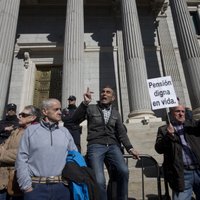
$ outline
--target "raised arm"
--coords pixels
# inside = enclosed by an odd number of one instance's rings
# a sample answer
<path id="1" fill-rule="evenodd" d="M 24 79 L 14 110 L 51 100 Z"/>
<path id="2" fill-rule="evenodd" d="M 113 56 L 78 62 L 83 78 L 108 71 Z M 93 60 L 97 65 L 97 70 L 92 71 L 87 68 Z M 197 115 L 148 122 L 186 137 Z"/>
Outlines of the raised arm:
<path id="1" fill-rule="evenodd" d="M 79 124 L 85 120 L 86 118 L 86 116 L 87 108 L 92 99 L 92 95 L 91 95 L 93 92 L 92 93 L 88 87 L 86 91 L 83 95 L 84 100 L 83 101 L 78 107 L 72 116 L 72 121 L 73 119 L 74 123 Z"/>

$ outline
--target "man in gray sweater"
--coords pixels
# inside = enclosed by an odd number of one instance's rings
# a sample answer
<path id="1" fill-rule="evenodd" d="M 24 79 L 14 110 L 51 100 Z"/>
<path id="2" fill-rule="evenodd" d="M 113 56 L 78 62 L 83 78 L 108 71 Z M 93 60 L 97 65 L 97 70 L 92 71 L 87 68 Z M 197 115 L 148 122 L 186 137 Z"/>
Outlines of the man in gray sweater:
<path id="1" fill-rule="evenodd" d="M 60 102 L 56 99 L 48 99 L 43 101 L 41 110 L 44 117 L 40 123 L 33 125 L 29 126 L 26 130 L 21 140 L 16 162 L 17 177 L 19 185 L 22 191 L 24 191 L 24 200 L 47 200 L 52 199 L 56 200 L 61 199 L 70 200 L 70 194 L 68 186 L 63 184 L 61 177 L 61 172 L 65 165 L 67 155 L 69 150 L 77 150 L 76 146 L 72 137 L 68 130 L 64 127 L 59 127 L 58 123 L 61 119 L 61 106 Z"/>

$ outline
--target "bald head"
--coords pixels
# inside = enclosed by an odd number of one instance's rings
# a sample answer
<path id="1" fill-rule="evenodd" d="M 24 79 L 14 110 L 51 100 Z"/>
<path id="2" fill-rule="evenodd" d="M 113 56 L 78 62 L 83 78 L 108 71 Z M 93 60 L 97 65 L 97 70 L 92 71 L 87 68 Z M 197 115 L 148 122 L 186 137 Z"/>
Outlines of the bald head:
<path id="1" fill-rule="evenodd" d="M 61 119 L 61 104 L 59 100 L 51 98 L 51 99 L 44 100 L 42 103 L 41 109 L 46 121 L 53 122 L 59 122 Z"/>
<path id="2" fill-rule="evenodd" d="M 172 115 L 172 116 L 176 122 L 180 123 L 178 124 L 183 124 L 185 121 L 185 107 L 183 105 L 179 105 L 179 106 L 174 107 L 170 109 L 170 111 Z"/>

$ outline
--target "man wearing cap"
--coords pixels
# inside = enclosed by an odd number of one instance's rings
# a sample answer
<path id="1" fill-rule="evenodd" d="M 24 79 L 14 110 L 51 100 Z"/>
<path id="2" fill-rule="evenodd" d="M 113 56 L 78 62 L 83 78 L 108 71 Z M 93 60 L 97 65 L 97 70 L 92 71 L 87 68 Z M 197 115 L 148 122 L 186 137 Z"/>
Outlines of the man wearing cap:
<path id="1" fill-rule="evenodd" d="M 6 115 L 5 119 L 1 120 L 0 123 L 0 144 L 4 142 L 10 135 L 11 131 L 17 128 L 18 126 L 18 121 L 19 121 L 16 114 L 17 106 L 13 103 L 11 103 L 6 106 Z"/>
<path id="2" fill-rule="evenodd" d="M 72 136 L 77 147 L 79 152 L 81 152 L 80 137 L 82 128 L 79 124 L 75 124 L 72 120 L 72 116 L 76 109 L 77 109 L 76 102 L 76 97 L 72 95 L 68 97 L 68 107 L 64 109 L 63 108 L 62 115 L 62 120 L 64 123 L 64 127 L 66 127 L 68 129 Z"/>

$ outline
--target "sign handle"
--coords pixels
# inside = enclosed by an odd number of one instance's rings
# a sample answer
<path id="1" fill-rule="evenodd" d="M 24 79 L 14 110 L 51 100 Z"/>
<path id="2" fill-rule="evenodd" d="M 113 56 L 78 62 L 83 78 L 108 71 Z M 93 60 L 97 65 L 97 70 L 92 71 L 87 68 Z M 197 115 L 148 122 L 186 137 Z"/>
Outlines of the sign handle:
<path id="1" fill-rule="evenodd" d="M 169 107 L 167 107 L 166 110 L 168 123 L 171 123 L 170 120 L 169 114 L 170 110 L 169 112 Z"/>

